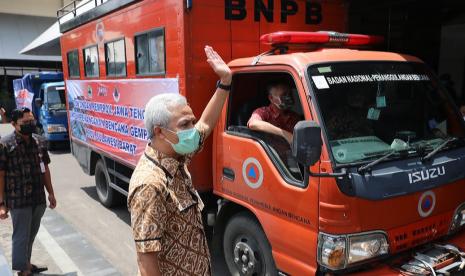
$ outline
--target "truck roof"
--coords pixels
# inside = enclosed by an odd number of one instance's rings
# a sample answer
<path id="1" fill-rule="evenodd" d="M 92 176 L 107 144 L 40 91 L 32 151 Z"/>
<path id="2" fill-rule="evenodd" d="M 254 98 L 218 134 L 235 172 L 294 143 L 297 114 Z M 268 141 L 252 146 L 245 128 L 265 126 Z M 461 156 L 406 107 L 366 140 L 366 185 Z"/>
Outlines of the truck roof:
<path id="1" fill-rule="evenodd" d="M 61 72 L 40 72 L 36 73 L 29 73 L 25 74 L 22 78 L 23 81 L 32 81 L 30 82 L 39 81 L 62 81 L 63 79 L 63 73 Z"/>
<path id="2" fill-rule="evenodd" d="M 40 86 L 43 86 L 41 87 L 45 89 L 52 86 L 62 86 L 66 85 L 64 83 L 64 81 L 61 81 L 57 82 L 52 82 L 44 83 Z"/>
<path id="3" fill-rule="evenodd" d="M 413 56 L 398 53 L 375 51 L 370 51 L 354 49 L 340 48 L 323 48 L 309 52 L 295 52 L 287 54 L 267 55 L 262 56 L 257 64 L 262 65 L 270 64 L 271 65 L 288 65 L 298 69 L 306 69 L 308 65 L 321 63 L 332 62 L 359 61 L 399 61 L 422 62 L 421 60 Z M 250 57 L 246 58 L 235 59 L 228 64 L 232 67 L 237 67 L 250 66 L 257 57 Z"/>

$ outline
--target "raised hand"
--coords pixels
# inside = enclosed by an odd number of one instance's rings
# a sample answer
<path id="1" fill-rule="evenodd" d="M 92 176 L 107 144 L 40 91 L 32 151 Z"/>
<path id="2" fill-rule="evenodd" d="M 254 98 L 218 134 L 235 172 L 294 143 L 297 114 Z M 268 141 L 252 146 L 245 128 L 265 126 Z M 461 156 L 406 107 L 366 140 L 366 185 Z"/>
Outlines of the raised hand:
<path id="1" fill-rule="evenodd" d="M 232 75 L 231 71 L 227 64 L 224 61 L 212 47 L 207 45 L 206 47 L 205 45 L 205 52 L 207 57 L 207 61 L 210 65 L 214 71 L 219 77 L 221 79 L 221 83 L 225 85 L 229 85 L 231 83 Z"/>

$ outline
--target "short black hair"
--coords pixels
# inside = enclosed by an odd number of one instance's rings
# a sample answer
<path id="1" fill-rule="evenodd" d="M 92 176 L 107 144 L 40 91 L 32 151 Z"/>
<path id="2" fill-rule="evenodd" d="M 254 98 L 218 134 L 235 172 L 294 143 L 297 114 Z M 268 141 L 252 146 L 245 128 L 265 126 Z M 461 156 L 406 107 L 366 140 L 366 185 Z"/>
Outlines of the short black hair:
<path id="1" fill-rule="evenodd" d="M 288 84 L 286 82 L 282 81 L 273 81 L 271 82 L 267 85 L 266 90 L 268 95 L 271 95 L 271 90 L 274 88 L 279 86 L 288 87 L 290 88 Z"/>
<path id="2" fill-rule="evenodd" d="M 23 118 L 24 114 L 32 112 L 31 111 L 29 108 L 25 107 L 23 108 L 14 109 L 11 113 L 11 120 L 16 124 L 19 119 Z"/>

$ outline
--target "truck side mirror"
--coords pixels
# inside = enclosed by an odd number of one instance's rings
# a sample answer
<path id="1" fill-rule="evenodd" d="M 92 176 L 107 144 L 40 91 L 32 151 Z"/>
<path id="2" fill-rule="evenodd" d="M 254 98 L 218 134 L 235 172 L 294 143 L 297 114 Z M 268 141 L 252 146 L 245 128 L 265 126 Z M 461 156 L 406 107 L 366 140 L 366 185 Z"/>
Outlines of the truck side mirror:
<path id="1" fill-rule="evenodd" d="M 322 147 L 321 128 L 316 122 L 312 121 L 300 121 L 295 125 L 293 134 L 292 153 L 293 157 L 301 164 L 306 167 L 314 165 L 320 158 Z"/>
<path id="2" fill-rule="evenodd" d="M 40 108 L 41 107 L 43 103 L 42 104 L 42 99 L 40 98 L 36 98 L 35 101 L 35 106 Z"/>

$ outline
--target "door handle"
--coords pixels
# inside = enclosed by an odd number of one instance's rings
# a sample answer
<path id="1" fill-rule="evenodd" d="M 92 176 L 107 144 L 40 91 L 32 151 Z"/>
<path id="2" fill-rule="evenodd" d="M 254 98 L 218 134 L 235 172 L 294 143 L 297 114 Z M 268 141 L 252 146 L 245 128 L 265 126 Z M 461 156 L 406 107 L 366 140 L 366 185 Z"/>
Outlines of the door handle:
<path id="1" fill-rule="evenodd" d="M 235 173 L 232 169 L 228 168 L 223 168 L 223 177 L 231 181 L 234 181 L 235 177 Z"/>

